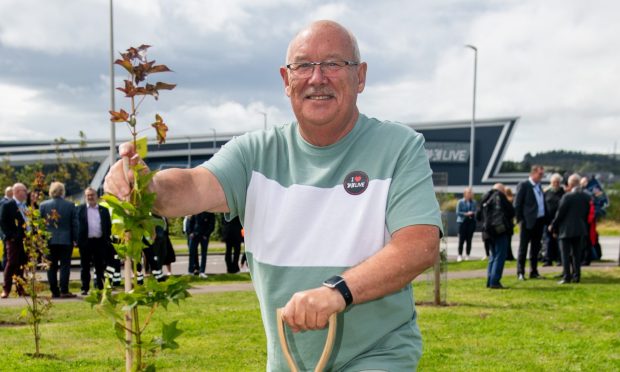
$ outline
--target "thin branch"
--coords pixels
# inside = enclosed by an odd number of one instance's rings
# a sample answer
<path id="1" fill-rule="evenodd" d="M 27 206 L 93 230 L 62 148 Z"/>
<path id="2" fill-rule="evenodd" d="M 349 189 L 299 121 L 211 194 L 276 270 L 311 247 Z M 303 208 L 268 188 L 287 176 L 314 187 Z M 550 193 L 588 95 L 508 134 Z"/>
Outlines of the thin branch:
<path id="1" fill-rule="evenodd" d="M 155 303 L 151 308 L 149 312 L 146 317 L 143 327 L 140 332 L 143 333 L 150 322 L 151 318 L 153 315 L 155 311 L 158 306 L 158 303 Z"/>

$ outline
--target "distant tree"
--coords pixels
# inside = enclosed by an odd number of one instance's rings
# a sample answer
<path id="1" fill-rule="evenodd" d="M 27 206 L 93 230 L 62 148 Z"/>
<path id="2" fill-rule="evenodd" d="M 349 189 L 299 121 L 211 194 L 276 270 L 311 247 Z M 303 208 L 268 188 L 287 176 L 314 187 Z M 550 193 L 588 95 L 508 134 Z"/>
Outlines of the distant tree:
<path id="1" fill-rule="evenodd" d="M 10 163 L 9 156 L 5 155 L 0 166 L 0 187 L 2 187 L 1 192 L 3 193 L 5 187 L 15 184 L 15 171 L 14 167 L 12 167 Z"/>

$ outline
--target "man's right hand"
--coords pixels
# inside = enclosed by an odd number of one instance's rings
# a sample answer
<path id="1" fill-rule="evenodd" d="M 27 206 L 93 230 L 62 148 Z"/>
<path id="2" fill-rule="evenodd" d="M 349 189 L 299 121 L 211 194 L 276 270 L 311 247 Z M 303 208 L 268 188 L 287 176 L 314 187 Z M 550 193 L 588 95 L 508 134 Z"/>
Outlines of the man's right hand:
<path id="1" fill-rule="evenodd" d="M 130 169 L 130 167 L 139 163 L 142 162 L 133 145 L 130 141 L 119 145 L 119 156 L 122 158 L 116 162 L 111 168 L 105 178 L 104 185 L 104 191 L 114 195 L 121 199 L 127 199 L 131 191 L 133 182 L 133 174 Z"/>

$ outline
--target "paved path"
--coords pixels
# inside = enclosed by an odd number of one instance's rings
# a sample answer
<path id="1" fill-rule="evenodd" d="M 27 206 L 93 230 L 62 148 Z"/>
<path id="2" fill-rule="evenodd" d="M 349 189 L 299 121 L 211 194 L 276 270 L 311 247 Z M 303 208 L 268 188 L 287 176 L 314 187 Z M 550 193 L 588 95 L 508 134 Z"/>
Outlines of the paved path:
<path id="1" fill-rule="evenodd" d="M 194 284 L 194 286 L 190 291 L 193 295 L 211 293 L 231 292 L 242 291 L 254 291 L 253 283 L 248 282 L 235 283 L 219 284 L 215 283 L 211 284 Z M 448 272 L 448 279 L 463 279 L 486 278 L 486 270 L 471 270 L 469 271 L 462 271 Z M 582 271 L 591 271 L 606 270 L 617 266 L 617 262 L 596 262 L 589 266 L 582 267 Z M 0 300 L 0 307 L 17 306 L 25 306 L 25 299 L 14 297 Z M 556 273 L 561 273 L 561 267 L 540 267 L 539 271 L 542 275 Z M 82 296 L 71 299 L 59 299 L 54 301 L 59 303 L 64 302 L 75 302 L 84 300 Z M 504 270 L 504 276 L 512 275 L 516 275 L 516 268 L 509 268 Z M 420 275 L 414 281 L 426 280 L 426 275 Z"/>
<path id="2" fill-rule="evenodd" d="M 612 260 L 616 262 L 595 263 L 589 267 L 584 267 L 584 270 L 594 270 L 617 265 L 618 255 L 620 247 L 620 237 L 602 236 L 600 240 L 604 260 Z M 253 290 L 252 283 L 235 283 L 231 284 L 221 284 L 197 285 L 191 292 L 197 294 L 204 293 Z M 208 254 L 206 273 L 211 274 L 221 274 L 226 272 L 226 268 L 223 253 Z M 448 279 L 474 278 L 486 278 L 486 270 L 474 270 L 472 271 L 448 272 Z M 187 273 L 188 261 L 188 254 L 177 254 L 177 260 L 172 266 L 172 272 L 177 275 Z M 471 259 L 479 260 L 485 255 L 484 248 L 480 234 L 476 233 L 473 240 Z M 449 261 L 456 260 L 458 245 L 457 237 L 447 237 L 445 241 Z M 12 297 L 8 299 L 0 299 L 0 306 L 23 305 L 25 300 Z M 70 280 L 75 281 L 80 281 L 79 261 L 74 260 L 71 271 Z M 543 274 L 561 272 L 561 267 L 542 267 L 538 269 Z M 516 268 L 508 268 L 503 271 L 505 276 L 516 275 Z M 516 235 L 512 242 L 513 253 L 516 255 L 519 241 Z M 209 247 L 223 247 L 222 243 L 212 242 Z M 59 300 L 63 302 L 70 301 L 80 301 L 81 297 L 76 298 Z M 421 275 L 416 280 L 426 280 L 426 275 Z M 43 281 L 47 280 L 45 273 L 40 273 Z M 0 284 L 3 280 L 3 275 L 0 274 Z M 176 248 L 185 247 L 181 245 Z"/>

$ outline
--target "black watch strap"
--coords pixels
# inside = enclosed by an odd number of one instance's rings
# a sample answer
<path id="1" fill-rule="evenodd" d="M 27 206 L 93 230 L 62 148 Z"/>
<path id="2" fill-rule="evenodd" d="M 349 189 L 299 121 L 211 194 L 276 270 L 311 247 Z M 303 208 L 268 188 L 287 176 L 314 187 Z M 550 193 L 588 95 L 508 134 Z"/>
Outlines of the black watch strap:
<path id="1" fill-rule="evenodd" d="M 353 301 L 352 295 L 347 285 L 345 279 L 340 276 L 333 276 L 323 282 L 324 286 L 338 290 L 343 297 L 347 306 L 351 305 Z"/>

